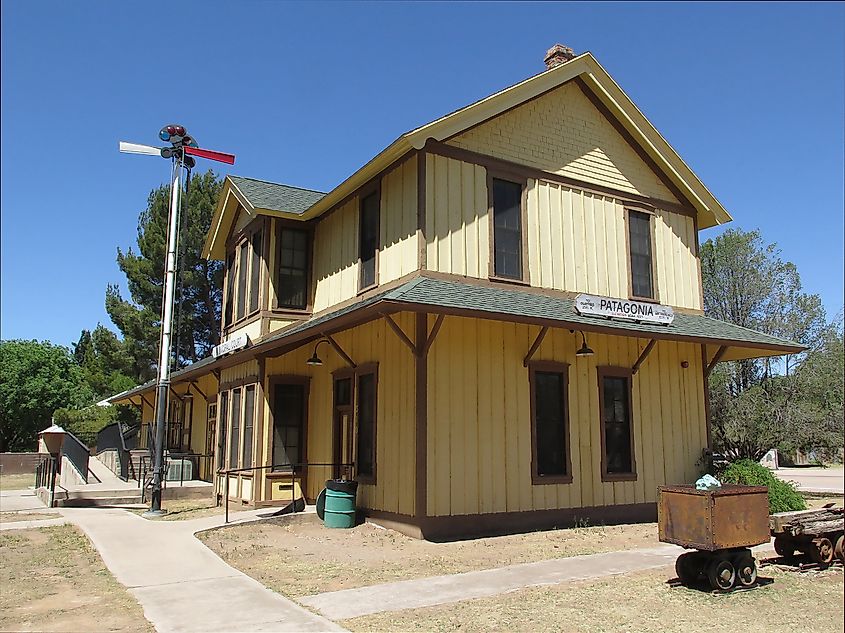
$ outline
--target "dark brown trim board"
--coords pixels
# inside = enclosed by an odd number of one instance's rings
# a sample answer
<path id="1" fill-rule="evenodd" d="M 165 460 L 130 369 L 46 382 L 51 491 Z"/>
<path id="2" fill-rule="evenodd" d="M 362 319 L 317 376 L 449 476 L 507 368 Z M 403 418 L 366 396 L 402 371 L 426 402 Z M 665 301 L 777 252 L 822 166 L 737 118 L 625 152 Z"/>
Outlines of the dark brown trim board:
<path id="1" fill-rule="evenodd" d="M 571 457 L 569 408 L 569 385 L 568 374 L 569 364 L 549 361 L 530 361 L 528 365 L 529 375 L 530 405 L 531 445 L 531 471 L 532 485 L 557 484 L 571 484 L 573 480 Z M 562 409 L 564 413 L 565 463 L 565 474 L 553 475 L 539 475 L 537 432 L 536 378 L 536 372 L 551 372 L 562 375 L 562 400 Z"/>
<path id="2" fill-rule="evenodd" d="M 417 226 L 418 248 L 418 269 L 425 269 L 427 266 L 427 239 L 426 235 L 427 191 L 426 158 L 426 151 L 424 149 L 417 152 Z"/>
<path id="3" fill-rule="evenodd" d="M 633 370 L 625 367 L 600 366 L 596 367 L 599 405 L 599 418 L 601 442 L 601 480 L 610 482 L 617 481 L 637 481 L 637 471 L 634 441 L 634 417 L 632 385 Z M 606 439 L 603 382 L 605 377 L 617 377 L 626 379 L 627 387 L 631 465 L 631 473 L 608 473 L 607 468 Z"/>
<path id="4" fill-rule="evenodd" d="M 362 509 L 360 513 L 372 522 L 398 531 L 409 536 L 434 541 L 446 541 L 477 537 L 523 533 L 531 531 L 570 528 L 577 521 L 589 520 L 593 524 L 602 524 L 606 525 L 653 522 L 657 520 L 657 503 L 639 503 L 633 504 L 554 509 L 436 517 L 417 517 L 370 509 Z"/>
<path id="5" fill-rule="evenodd" d="M 428 350 L 442 323 L 442 315 L 437 319 L 431 338 L 428 333 L 428 314 L 418 312 L 415 316 L 415 336 L 417 348 L 422 352 L 416 355 L 415 364 L 415 507 L 415 516 L 419 518 L 427 515 L 427 403 L 427 388 Z"/>

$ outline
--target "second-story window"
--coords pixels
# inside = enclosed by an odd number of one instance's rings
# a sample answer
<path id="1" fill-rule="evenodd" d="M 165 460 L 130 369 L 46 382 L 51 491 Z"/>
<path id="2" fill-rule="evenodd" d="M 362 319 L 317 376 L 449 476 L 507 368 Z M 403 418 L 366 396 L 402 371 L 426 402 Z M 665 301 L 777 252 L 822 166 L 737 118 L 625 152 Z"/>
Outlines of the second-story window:
<path id="1" fill-rule="evenodd" d="M 493 273 L 495 277 L 517 280 L 523 280 L 523 266 L 522 255 L 523 251 L 522 228 L 522 184 L 493 177 L 492 182 L 493 240 Z"/>
<path id="2" fill-rule="evenodd" d="M 360 260 L 359 285 L 359 291 L 376 285 L 376 262 L 379 245 L 379 193 L 376 191 L 363 198 L 360 205 L 359 232 L 359 256 Z"/>
<path id="3" fill-rule="evenodd" d="M 628 215 L 631 273 L 631 289 L 633 297 L 640 298 L 654 299 L 651 228 L 650 214 L 629 210 Z"/>
<path id="4" fill-rule="evenodd" d="M 277 307 L 285 309 L 306 309 L 308 301 L 308 232 L 304 230 L 281 227 L 278 233 L 277 242 L 278 246 Z"/>
<path id="5" fill-rule="evenodd" d="M 260 306 L 262 272 L 264 252 L 263 243 L 263 230 L 259 228 L 240 237 L 227 256 L 226 293 L 224 312 L 224 325 L 228 326 L 258 311 Z"/>

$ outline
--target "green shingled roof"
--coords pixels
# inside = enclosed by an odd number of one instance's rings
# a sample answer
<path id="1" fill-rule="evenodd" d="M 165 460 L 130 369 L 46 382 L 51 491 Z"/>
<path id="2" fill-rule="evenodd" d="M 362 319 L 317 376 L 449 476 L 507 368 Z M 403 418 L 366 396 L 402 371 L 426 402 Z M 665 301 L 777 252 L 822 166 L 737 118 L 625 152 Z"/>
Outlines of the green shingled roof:
<path id="1" fill-rule="evenodd" d="M 326 195 L 322 192 L 250 178 L 230 175 L 228 177 L 238 189 L 247 199 L 253 207 L 270 210 L 291 213 L 299 215 L 303 213 Z"/>
<path id="2" fill-rule="evenodd" d="M 393 289 L 386 290 L 363 300 L 300 322 L 278 331 L 235 355 L 247 357 L 259 347 L 262 353 L 290 343 L 297 345 L 333 328 L 338 319 L 381 305 L 386 309 L 407 310 L 422 308 L 432 313 L 445 312 L 452 314 L 493 318 L 629 336 L 675 340 L 777 351 L 786 354 L 800 352 L 805 348 L 796 343 L 704 316 L 676 313 L 672 325 L 631 322 L 600 317 L 583 316 L 574 311 L 574 300 L 517 289 L 492 287 L 459 281 L 418 277 Z M 217 360 L 209 357 L 172 374 L 173 381 L 204 373 L 203 368 L 210 370 Z M 155 383 L 151 382 L 113 397 L 108 400 L 114 402 L 150 389 Z"/>
<path id="3" fill-rule="evenodd" d="M 562 326 L 569 325 L 615 330 L 621 335 L 633 335 L 648 339 L 650 334 L 663 338 L 711 340 L 715 343 L 729 342 L 753 347 L 782 348 L 786 351 L 796 352 L 805 349 L 799 344 L 704 316 L 675 313 L 674 322 L 670 325 L 643 323 L 580 315 L 575 310 L 573 300 L 514 289 L 488 287 L 463 282 L 420 277 L 386 294 L 384 301 L 430 306 L 432 313 L 442 309 L 496 314 L 522 321 L 541 321 L 551 325 L 558 321 Z"/>

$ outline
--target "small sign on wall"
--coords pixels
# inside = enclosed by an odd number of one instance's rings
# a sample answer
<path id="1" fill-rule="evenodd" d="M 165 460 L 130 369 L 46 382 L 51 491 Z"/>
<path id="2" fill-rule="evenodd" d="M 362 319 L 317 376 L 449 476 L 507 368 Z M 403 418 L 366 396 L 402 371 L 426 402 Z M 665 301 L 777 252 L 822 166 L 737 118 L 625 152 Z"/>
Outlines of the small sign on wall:
<path id="1" fill-rule="evenodd" d="M 212 357 L 217 358 L 224 355 L 244 348 L 249 345 L 249 336 L 246 334 L 242 334 L 232 338 L 227 341 L 216 346 L 212 350 Z"/>
<path id="2" fill-rule="evenodd" d="M 579 294 L 575 300 L 575 308 L 578 314 L 589 316 L 597 316 L 609 318 L 615 318 L 632 321 L 655 323 L 666 325 L 672 324 L 674 317 L 674 313 L 671 307 L 657 304 L 606 297 L 601 297 L 585 294 Z"/>

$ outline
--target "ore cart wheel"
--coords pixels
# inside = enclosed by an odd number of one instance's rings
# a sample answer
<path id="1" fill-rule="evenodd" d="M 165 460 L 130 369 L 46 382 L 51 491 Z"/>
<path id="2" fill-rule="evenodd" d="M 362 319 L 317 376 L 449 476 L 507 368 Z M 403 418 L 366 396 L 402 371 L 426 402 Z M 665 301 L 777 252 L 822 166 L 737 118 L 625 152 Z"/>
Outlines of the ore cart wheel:
<path id="1" fill-rule="evenodd" d="M 756 563 L 753 557 L 749 552 L 745 552 L 737 557 L 735 564 L 736 572 L 736 579 L 739 584 L 744 587 L 749 587 L 754 585 L 757 580 L 757 570 Z"/>
<path id="2" fill-rule="evenodd" d="M 685 585 L 689 585 L 695 582 L 698 576 L 698 572 L 696 565 L 695 553 L 689 552 L 679 556 L 676 561 L 675 565 L 675 569 L 678 579 Z"/>
<path id="3" fill-rule="evenodd" d="M 834 554 L 841 562 L 845 563 L 845 537 L 841 533 L 836 540 L 834 548 Z"/>
<path id="4" fill-rule="evenodd" d="M 708 567 L 707 572 L 707 576 L 712 588 L 726 591 L 732 588 L 736 579 L 736 571 L 732 562 L 726 558 L 720 557 L 713 560 Z"/>
<path id="5" fill-rule="evenodd" d="M 786 559 L 793 559 L 795 552 L 795 543 L 791 538 L 784 536 L 776 536 L 774 542 L 774 549 L 778 555 Z"/>
<path id="6" fill-rule="evenodd" d="M 832 562 L 834 553 L 834 548 L 829 538 L 821 537 L 812 540 L 812 541 L 809 553 L 812 560 L 817 563 L 826 565 Z"/>

